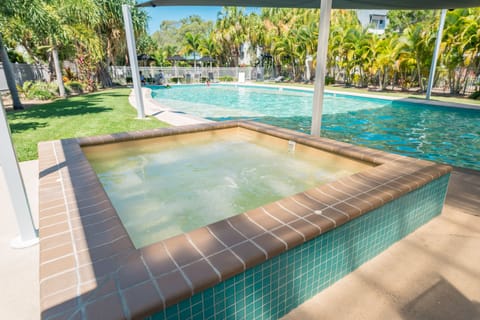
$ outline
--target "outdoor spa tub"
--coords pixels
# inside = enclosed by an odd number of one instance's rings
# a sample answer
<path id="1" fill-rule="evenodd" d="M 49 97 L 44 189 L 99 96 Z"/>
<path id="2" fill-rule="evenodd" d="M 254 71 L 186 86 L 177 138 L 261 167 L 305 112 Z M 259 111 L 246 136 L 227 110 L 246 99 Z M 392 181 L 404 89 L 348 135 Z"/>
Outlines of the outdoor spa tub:
<path id="1" fill-rule="evenodd" d="M 355 269 L 440 213 L 443 206 L 451 167 L 374 150 L 249 121 L 231 121 L 39 143 L 40 288 L 42 319 L 110 319 L 137 318 L 160 319 L 277 319 Z"/>

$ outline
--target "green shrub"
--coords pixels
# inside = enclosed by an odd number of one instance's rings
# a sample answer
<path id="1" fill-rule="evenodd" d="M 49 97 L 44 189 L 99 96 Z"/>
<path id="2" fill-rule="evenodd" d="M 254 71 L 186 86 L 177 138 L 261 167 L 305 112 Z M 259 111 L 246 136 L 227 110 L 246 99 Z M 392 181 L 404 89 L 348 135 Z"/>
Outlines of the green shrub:
<path id="1" fill-rule="evenodd" d="M 68 81 L 64 83 L 66 91 L 69 93 L 83 93 L 83 85 L 81 82 L 77 81 Z"/>
<path id="2" fill-rule="evenodd" d="M 56 97 L 55 96 L 54 94 L 47 90 L 46 90 L 39 88 L 35 88 L 31 90 L 28 95 L 27 98 L 31 99 L 46 100 L 51 100 Z"/>
<path id="3" fill-rule="evenodd" d="M 470 95 L 469 96 L 468 98 L 476 100 L 480 100 L 480 91 L 477 91 L 475 92 Z"/>
<path id="4" fill-rule="evenodd" d="M 325 85 L 330 85 L 335 83 L 335 79 L 333 77 L 327 76 L 325 78 Z"/>
<path id="5" fill-rule="evenodd" d="M 219 76 L 219 81 L 226 82 L 230 82 L 234 81 L 234 78 L 230 76 L 221 76 L 220 78 Z"/>
<path id="6" fill-rule="evenodd" d="M 23 86 L 19 88 L 19 91 L 24 94 L 24 96 L 28 99 L 50 100 L 55 98 L 58 94 L 58 87 L 56 83 L 52 82 L 49 83 L 40 81 L 32 82 L 34 81 L 25 81 Z"/>
<path id="7" fill-rule="evenodd" d="M 169 82 L 172 83 L 183 83 L 185 79 L 182 77 L 173 77 L 169 79 Z"/>
<path id="8" fill-rule="evenodd" d="M 24 59 L 22 54 L 21 54 L 16 51 L 9 51 L 11 50 L 7 51 L 8 56 L 11 63 L 25 63 Z"/>

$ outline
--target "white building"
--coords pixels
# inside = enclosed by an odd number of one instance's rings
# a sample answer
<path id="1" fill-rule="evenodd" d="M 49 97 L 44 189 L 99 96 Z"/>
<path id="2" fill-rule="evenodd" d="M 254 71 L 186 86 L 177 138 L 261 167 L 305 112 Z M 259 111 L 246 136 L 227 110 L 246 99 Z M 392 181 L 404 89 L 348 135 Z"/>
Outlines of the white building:
<path id="1" fill-rule="evenodd" d="M 251 46 L 249 42 L 244 42 L 240 47 L 239 65 L 249 66 L 250 65 L 254 62 L 255 62 L 255 59 L 252 61 L 252 57 L 250 56 L 249 51 Z"/>
<path id="2" fill-rule="evenodd" d="M 379 34 L 383 34 L 388 23 L 387 14 L 388 10 L 356 10 L 358 18 L 363 27 L 368 27 L 368 31 L 372 33 Z"/>

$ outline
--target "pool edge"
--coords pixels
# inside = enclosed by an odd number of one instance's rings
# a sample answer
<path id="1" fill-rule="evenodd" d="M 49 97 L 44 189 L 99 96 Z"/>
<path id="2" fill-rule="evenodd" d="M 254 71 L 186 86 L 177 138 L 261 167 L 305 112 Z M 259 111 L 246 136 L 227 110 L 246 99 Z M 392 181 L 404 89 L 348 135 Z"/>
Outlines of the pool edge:
<path id="1" fill-rule="evenodd" d="M 77 314 L 87 318 L 92 317 L 100 308 L 111 306 L 127 317 L 145 316 L 182 300 L 215 284 L 281 253 L 360 216 L 400 197 L 450 172 L 451 167 L 374 150 L 249 121 L 230 121 L 83 138 L 46 142 L 39 144 L 40 187 L 40 277 L 42 317 L 46 319 L 62 314 Z M 201 228 L 173 241 L 169 239 L 138 250 L 134 248 L 96 176 L 81 151 L 82 146 L 233 127 L 237 126 L 294 141 L 378 165 L 370 169 L 231 218 L 224 227 L 235 230 L 241 235 L 239 243 L 225 243 L 229 240 L 207 228 Z M 276 221 L 272 216 L 288 216 L 289 210 L 302 218 L 289 221 Z M 180 242 L 184 242 L 197 258 L 186 257 L 178 247 Z M 205 237 L 221 249 L 206 254 Z M 226 268 L 215 263 L 221 256 L 234 262 Z M 304 207 L 293 210 L 285 199 L 302 203 Z M 138 292 L 151 292 L 150 299 L 138 301 Z M 260 234 L 244 234 L 250 230 L 260 230 Z M 337 190 L 348 190 L 343 195 Z M 168 284 L 176 283 L 174 290 Z M 201 278 L 196 270 L 202 270 Z M 312 211 L 322 211 L 318 215 Z"/>

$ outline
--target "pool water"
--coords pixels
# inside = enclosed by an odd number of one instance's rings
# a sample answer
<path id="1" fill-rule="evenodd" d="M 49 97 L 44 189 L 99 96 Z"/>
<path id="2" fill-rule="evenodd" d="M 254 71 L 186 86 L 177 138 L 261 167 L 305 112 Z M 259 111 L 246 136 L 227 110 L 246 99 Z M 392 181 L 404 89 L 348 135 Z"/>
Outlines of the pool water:
<path id="1" fill-rule="evenodd" d="M 337 140 L 379 149 L 408 156 L 415 157 L 472 169 L 480 170 L 480 110 L 474 110 L 439 107 L 413 103 L 326 93 L 322 121 L 322 136 Z M 306 133 L 310 133 L 313 93 L 309 91 L 286 89 L 224 85 L 175 86 L 170 89 L 152 87 L 152 97 L 165 105 L 177 110 L 197 115 L 211 120 L 250 119 Z"/>
<path id="2" fill-rule="evenodd" d="M 297 144 L 294 147 L 285 140 L 242 129 L 225 129 L 210 133 L 199 133 L 88 147 L 83 149 L 131 238 L 137 248 L 189 231 L 283 198 L 371 167 L 365 163 Z"/>

